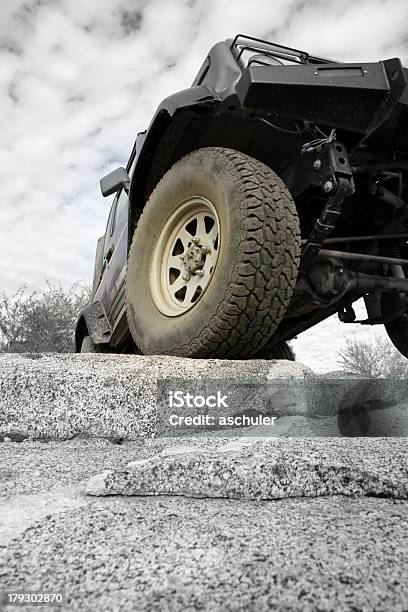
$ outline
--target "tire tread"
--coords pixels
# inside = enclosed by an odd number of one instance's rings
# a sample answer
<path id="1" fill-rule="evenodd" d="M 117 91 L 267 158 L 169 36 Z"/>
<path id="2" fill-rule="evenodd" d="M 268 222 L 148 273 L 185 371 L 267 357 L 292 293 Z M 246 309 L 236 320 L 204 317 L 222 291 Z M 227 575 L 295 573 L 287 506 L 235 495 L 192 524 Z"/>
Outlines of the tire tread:
<path id="1" fill-rule="evenodd" d="M 240 222 L 240 239 L 236 263 L 234 267 L 222 301 L 204 329 L 187 343 L 170 347 L 166 354 L 204 358 L 212 356 L 234 358 L 243 358 L 254 355 L 273 335 L 289 304 L 297 277 L 300 257 L 300 231 L 296 207 L 286 186 L 273 170 L 261 162 L 238 151 L 217 147 L 210 147 L 194 151 L 175 164 L 168 172 L 177 172 L 179 164 L 190 156 L 210 156 L 224 166 L 226 165 L 235 185 L 239 200 Z M 132 317 L 128 315 L 128 322 L 131 333 L 138 345 L 139 333 Z M 134 235 L 129 255 L 129 259 L 134 248 L 136 235 Z"/>

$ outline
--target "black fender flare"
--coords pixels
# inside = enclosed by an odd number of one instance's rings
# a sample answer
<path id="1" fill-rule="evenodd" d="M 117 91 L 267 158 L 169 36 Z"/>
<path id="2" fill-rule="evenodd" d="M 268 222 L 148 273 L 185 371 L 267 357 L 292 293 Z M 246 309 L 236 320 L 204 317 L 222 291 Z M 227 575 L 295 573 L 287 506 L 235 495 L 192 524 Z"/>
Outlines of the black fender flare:
<path id="1" fill-rule="evenodd" d="M 85 307 L 80 313 L 77 320 L 75 331 L 75 352 L 80 352 L 83 339 L 86 335 L 90 336 L 95 345 L 109 343 L 112 332 L 110 324 L 100 301 L 96 301 Z"/>
<path id="2" fill-rule="evenodd" d="M 147 198 L 146 187 L 148 183 L 152 160 L 161 141 L 166 131 L 175 120 L 179 113 L 190 110 L 198 113 L 208 111 L 208 107 L 220 102 L 220 98 L 203 84 L 176 93 L 164 99 L 158 108 L 145 134 L 141 134 L 141 143 L 139 151 L 137 144 L 135 148 L 137 157 L 131 179 L 129 194 L 129 226 L 128 246 L 130 246 L 133 230 Z"/>

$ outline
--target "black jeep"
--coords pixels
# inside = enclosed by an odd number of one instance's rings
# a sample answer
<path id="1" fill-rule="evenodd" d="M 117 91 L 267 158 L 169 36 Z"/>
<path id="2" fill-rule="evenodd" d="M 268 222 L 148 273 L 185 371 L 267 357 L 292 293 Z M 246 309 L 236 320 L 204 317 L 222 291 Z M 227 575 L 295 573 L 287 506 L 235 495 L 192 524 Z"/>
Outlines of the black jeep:
<path id="1" fill-rule="evenodd" d="M 101 180 L 102 195 L 114 195 L 105 235 L 98 241 L 91 303 L 79 315 L 76 331 L 76 351 L 134 352 L 195 357 L 247 358 L 292 357 L 285 342 L 336 312 L 343 323 L 356 322 L 352 302 L 364 297 L 368 318 L 360 324 L 384 324 L 394 345 L 408 357 L 408 85 L 408 72 L 397 58 L 371 63 L 340 63 L 250 37 L 240 35 L 212 47 L 191 87 L 164 99 L 147 130 L 138 135 L 126 168 L 117 169 Z"/>

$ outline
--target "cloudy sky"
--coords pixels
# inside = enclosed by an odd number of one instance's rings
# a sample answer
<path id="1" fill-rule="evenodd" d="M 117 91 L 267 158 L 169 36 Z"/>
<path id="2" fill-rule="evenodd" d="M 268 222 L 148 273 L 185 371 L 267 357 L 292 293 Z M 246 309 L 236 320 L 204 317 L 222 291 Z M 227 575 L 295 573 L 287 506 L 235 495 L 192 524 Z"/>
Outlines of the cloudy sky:
<path id="1" fill-rule="evenodd" d="M 2 190 L 0 209 L 0 287 L 10 293 L 22 282 L 34 288 L 43 286 L 47 277 L 68 286 L 74 280 L 91 278 L 96 238 L 103 233 L 110 201 L 99 196 L 99 178 L 115 167 L 126 164 L 136 133 L 145 128 L 159 103 L 166 96 L 190 85 L 208 50 L 216 42 L 242 32 L 345 61 L 382 59 L 398 56 L 408 65 L 408 4 L 406 0 L 293 0 L 120 0 L 0 0 L 0 175 Z M 335 352 L 344 342 L 345 333 L 354 335 L 360 327 L 339 325 L 331 320 L 300 337 L 296 343 L 297 355 L 311 365 L 320 369 L 335 365 Z M 362 333 L 371 337 L 376 330 L 363 328 Z"/>

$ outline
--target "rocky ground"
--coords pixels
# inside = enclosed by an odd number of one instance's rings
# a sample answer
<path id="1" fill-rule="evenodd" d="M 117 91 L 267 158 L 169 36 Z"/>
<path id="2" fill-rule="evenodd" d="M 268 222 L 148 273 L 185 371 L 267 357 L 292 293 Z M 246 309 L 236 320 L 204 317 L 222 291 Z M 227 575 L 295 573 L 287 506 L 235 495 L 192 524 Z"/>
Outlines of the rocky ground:
<path id="1" fill-rule="evenodd" d="M 110 368 L 105 357 L 0 357 L 0 429 L 5 440 L 0 446 L 0 588 L 14 591 L 65 591 L 64 610 L 408 610 L 408 528 L 407 407 L 390 383 L 364 393 L 348 381 L 329 394 L 307 368 L 291 363 L 243 362 L 195 362 L 165 358 L 118 358 Z M 228 414 L 237 414 L 242 382 L 254 384 L 257 410 L 278 416 L 273 427 L 257 426 L 241 429 L 182 430 L 170 437 L 162 428 L 164 412 L 157 381 L 176 376 L 190 380 L 195 370 L 201 380 L 215 377 L 236 394 L 237 403 Z M 286 378 L 292 383 L 271 392 L 266 382 Z M 342 437 L 346 429 L 353 437 Z"/>

